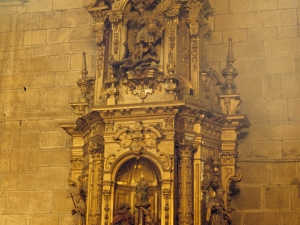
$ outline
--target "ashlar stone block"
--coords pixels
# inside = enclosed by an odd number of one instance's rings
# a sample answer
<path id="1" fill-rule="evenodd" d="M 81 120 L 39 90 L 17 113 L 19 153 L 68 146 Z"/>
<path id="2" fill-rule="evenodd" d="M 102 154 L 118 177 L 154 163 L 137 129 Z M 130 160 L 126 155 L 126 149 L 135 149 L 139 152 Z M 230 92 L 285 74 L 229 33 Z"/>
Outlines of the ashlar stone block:
<path id="1" fill-rule="evenodd" d="M 39 12 L 34 12 L 32 13 L 28 13 L 19 15 L 17 18 L 16 26 L 18 27 L 13 27 L 12 28 L 13 31 L 16 28 L 18 28 L 15 30 L 19 30 L 21 27 L 23 31 L 24 30 L 35 30 L 39 29 L 39 16 L 40 16 Z"/>
<path id="2" fill-rule="evenodd" d="M 60 214 L 59 217 L 59 224 L 57 225 L 72 225 L 74 224 L 74 220 L 73 216 L 69 213 L 67 214 Z"/>
<path id="3" fill-rule="evenodd" d="M 231 0 L 230 3 L 230 13 L 237 13 L 248 12 L 252 11 L 252 3 L 253 5 L 252 1 L 244 0 Z"/>
<path id="4" fill-rule="evenodd" d="M 41 110 L 43 106 L 44 94 L 44 90 L 40 89 L 33 89 L 27 88 L 27 91 L 24 93 L 25 97 L 24 101 L 25 101 L 23 105 L 24 110 L 30 110 L 28 111 L 35 110 Z"/>
<path id="5" fill-rule="evenodd" d="M 53 10 L 69 9 L 74 8 L 78 8 L 82 7 L 82 0 L 66 1 L 57 0 L 53 0 Z"/>
<path id="6" fill-rule="evenodd" d="M 241 28 L 257 28 L 262 27 L 262 12 L 247 12 L 249 13 L 245 13 L 239 14 L 238 19 L 238 27 Z"/>
<path id="7" fill-rule="evenodd" d="M 294 185 L 291 185 L 292 195 L 292 208 L 293 210 L 297 209 L 295 210 L 300 210 L 300 183 L 298 179 L 298 184 Z M 299 216 L 299 213 L 298 214 Z"/>
<path id="8" fill-rule="evenodd" d="M 294 72 L 295 70 L 295 66 L 294 57 L 280 57 L 278 58 L 272 58 L 258 59 L 250 60 L 250 72 L 255 73 L 259 72 L 260 73 L 283 73 Z"/>
<path id="9" fill-rule="evenodd" d="M 266 41 L 264 42 L 265 54 L 267 56 L 274 56 L 287 55 L 291 55 L 299 53 L 299 44 L 300 44 L 299 40 L 295 39 L 291 39 L 287 40 L 276 40 Z"/>
<path id="10" fill-rule="evenodd" d="M 50 165 L 53 166 L 70 166 L 71 152 L 71 150 L 69 149 L 60 149 L 58 150 L 51 150 L 50 161 Z"/>
<path id="11" fill-rule="evenodd" d="M 47 110 L 52 110 L 65 109 L 69 107 L 69 90 L 66 88 L 54 88 L 52 89 L 48 89 L 46 92 L 44 104 L 44 108 Z"/>
<path id="12" fill-rule="evenodd" d="M 280 9 L 295 8 L 299 8 L 300 4 L 299 1 L 295 0 L 278 0 L 278 8 Z"/>
<path id="13" fill-rule="evenodd" d="M 253 145 L 253 154 L 255 157 L 256 158 L 267 159 L 265 158 L 272 159 L 280 159 L 282 158 L 282 154 L 281 141 L 267 141 L 265 142 L 255 142 Z"/>
<path id="14" fill-rule="evenodd" d="M 11 19 L 12 21 L 11 15 L 0 15 L 1 26 L 0 27 L 0 32 L 5 32 L 10 31 L 11 27 Z"/>
<path id="15" fill-rule="evenodd" d="M 291 200 L 290 187 L 288 186 L 282 186 L 274 185 L 272 186 L 267 186 L 264 188 L 265 194 L 265 205 L 266 209 L 270 209 L 285 210 L 291 209 L 291 205 L 290 198 Z"/>
<path id="16" fill-rule="evenodd" d="M 299 115 L 300 107 L 300 98 L 290 98 L 292 99 L 288 99 L 288 116 L 290 120 L 300 120 L 300 113 Z"/>
<path id="17" fill-rule="evenodd" d="M 61 26 L 61 11 L 45 11 L 47 12 L 42 12 L 40 15 L 40 28 L 43 29 L 60 28 Z"/>
<path id="18" fill-rule="evenodd" d="M 43 214 L 39 215 L 33 215 L 31 219 L 31 223 L 34 225 L 46 225 L 44 224 L 51 225 L 57 225 L 59 221 L 59 216 L 54 214 Z"/>
<path id="19" fill-rule="evenodd" d="M 265 100 L 245 101 L 243 103 L 243 111 L 244 109 L 246 113 L 247 111 L 247 116 L 249 117 L 250 121 L 258 120 L 262 121 L 281 120 L 287 120 L 287 100 L 285 99 L 275 99 L 273 100 Z"/>
<path id="20" fill-rule="evenodd" d="M 250 141 L 245 143 L 247 143 L 255 141 L 261 141 L 270 140 L 271 136 L 270 128 L 269 127 L 269 123 L 264 121 L 251 121 L 251 128 L 249 131 L 249 132 L 246 137 L 247 137 L 247 141 Z M 243 146 L 239 146 L 240 149 Z"/>
<path id="21" fill-rule="evenodd" d="M 27 165 L 27 151 L 12 151 L 11 156 L 10 169 L 10 173 L 24 173 L 22 172 L 26 171 Z"/>
<path id="22" fill-rule="evenodd" d="M 11 152 L 12 151 L 1 151 L 0 154 L 0 172 L 1 174 L 8 173 L 10 169 Z"/>
<path id="23" fill-rule="evenodd" d="M 36 167 L 45 166 L 49 166 L 50 158 L 50 151 L 45 151 L 41 150 L 35 151 L 37 150 L 29 150 L 28 153 L 28 161 L 27 172 L 34 172 L 35 168 Z"/>
<path id="24" fill-rule="evenodd" d="M 5 210 L 4 212 L 5 208 L 5 198 L 0 198 L 0 215 L 4 214 Z M 1 218 L 0 220 L 1 222 Z"/>
<path id="25" fill-rule="evenodd" d="M 70 40 L 75 41 L 89 39 L 95 39 L 95 33 L 91 27 L 92 26 L 81 26 L 83 27 L 70 28 Z"/>
<path id="26" fill-rule="evenodd" d="M 276 225 L 280 224 L 279 221 L 279 213 L 277 212 L 246 212 L 244 216 L 244 225 L 267 225 Z"/>
<path id="27" fill-rule="evenodd" d="M 279 27 L 277 28 L 278 32 L 278 39 L 298 39 L 298 36 L 299 26 L 290 26 L 286 27 Z"/>
<path id="28" fill-rule="evenodd" d="M 264 184 L 268 184 L 269 182 L 269 167 L 268 163 L 250 162 L 244 162 L 240 164 L 243 176 L 242 180 L 240 183 L 241 185 L 248 184 L 258 185 L 259 184 L 263 185 Z M 241 191 L 243 191 L 243 187 L 241 187 Z"/>
<path id="29" fill-rule="evenodd" d="M 238 58 L 248 58 L 259 57 L 263 56 L 263 42 L 261 41 L 253 41 L 249 42 L 241 43 L 237 43 L 234 45 L 235 53 L 235 57 Z"/>
<path id="30" fill-rule="evenodd" d="M 272 10 L 277 9 L 277 0 L 252 0 L 253 8 L 254 11 L 259 11 Z"/>
<path id="31" fill-rule="evenodd" d="M 281 88 L 281 78 L 280 74 L 264 74 L 264 87 L 263 94 L 265 98 L 270 99 L 280 99 L 281 97 L 281 92 L 279 91 Z"/>
<path id="32" fill-rule="evenodd" d="M 71 70 L 77 70 L 78 72 L 79 75 L 80 73 L 79 71 L 83 70 L 82 69 L 82 63 L 83 59 L 82 54 L 73 54 L 71 57 Z M 97 56 L 94 54 L 87 54 L 86 57 L 87 68 L 90 73 L 90 70 L 96 68 Z"/>
<path id="33" fill-rule="evenodd" d="M 35 177 L 35 185 L 34 183 L 35 189 L 36 189 L 42 190 L 41 189 L 45 190 L 49 190 L 62 189 L 68 188 L 69 167 L 38 167 L 40 168 L 36 168 Z"/>
<path id="34" fill-rule="evenodd" d="M 65 71 L 70 69 L 70 56 L 51 56 L 50 59 L 50 70 L 53 71 Z"/>
<path id="35" fill-rule="evenodd" d="M 233 43 L 236 42 L 243 42 L 247 40 L 247 29 L 238 29 L 240 30 L 227 31 L 223 31 L 223 43 L 228 43 L 228 40 L 231 36 Z M 240 69 L 239 67 L 239 71 L 240 73 Z"/>
<path id="36" fill-rule="evenodd" d="M 271 121 L 269 124 L 270 134 L 272 138 L 272 140 L 280 140 L 284 139 L 295 140 L 299 139 L 300 127 L 300 121 Z"/>
<path id="37" fill-rule="evenodd" d="M 282 152 L 283 158 L 291 159 L 294 158 L 299 158 L 300 156 L 300 140 L 283 140 L 283 154 Z"/>
<path id="38" fill-rule="evenodd" d="M 80 79 L 82 76 L 80 72 L 81 71 L 70 71 L 66 72 L 57 72 L 55 75 L 55 86 L 76 86 L 78 79 Z M 71 63 L 71 68 L 72 66 L 72 61 Z"/>
<path id="39" fill-rule="evenodd" d="M 228 0 L 211 0 L 210 2 L 215 11 L 214 14 L 215 15 L 221 14 L 225 14 L 229 13 L 229 4 Z"/>
<path id="40" fill-rule="evenodd" d="M 60 28 L 56 29 L 48 29 L 47 32 L 47 43 L 57 43 L 68 42 L 69 40 L 69 28 Z"/>
<path id="41" fill-rule="evenodd" d="M 271 27 L 269 28 L 258 28 L 248 29 L 248 39 L 252 40 L 256 40 L 260 39 L 265 40 L 272 39 L 276 39 L 277 37 L 277 31 L 275 27 Z"/>
<path id="42" fill-rule="evenodd" d="M 263 188 L 261 187 L 255 187 L 241 186 L 240 189 L 240 193 L 239 193 L 235 196 L 232 197 L 232 203 L 234 207 L 240 210 L 259 210 L 263 208 L 263 196 L 262 198 Z"/>
<path id="43" fill-rule="evenodd" d="M 53 131 L 50 131 L 46 132 L 42 132 L 41 135 L 41 148 L 49 148 L 64 147 L 66 143 L 66 136 L 65 132 Z"/>
<path id="44" fill-rule="evenodd" d="M 15 133 L 13 137 L 13 148 L 22 149 L 27 149 L 32 148 L 30 149 L 38 148 L 39 146 L 40 133 L 38 132 L 23 132 L 19 133 Z"/>
<path id="45" fill-rule="evenodd" d="M 17 225 L 15 224 L 22 225 L 28 225 L 29 221 L 29 216 L 25 215 L 0 215 L 0 224 L 7 225 Z"/>
<path id="46" fill-rule="evenodd" d="M 62 13 L 61 26 L 64 27 L 73 27 L 80 26 L 89 25 L 90 23 L 91 16 L 90 15 L 84 8 L 82 8 L 78 9 L 64 10 Z"/>
<path id="47" fill-rule="evenodd" d="M 11 150 L 12 146 L 12 134 L 10 133 L 1 132 L 0 135 L 0 143 L 1 143 L 0 147 L 0 151 L 7 151 Z"/>
<path id="48" fill-rule="evenodd" d="M 281 222 L 282 220 L 281 225 L 283 225 L 300 224 L 300 213 L 298 212 L 281 212 Z"/>
<path id="49" fill-rule="evenodd" d="M 283 26 L 296 25 L 297 22 L 296 9 L 287 9 L 285 10 L 276 10 L 264 11 L 263 14 L 263 25 L 264 27 L 277 26 Z"/>
<path id="50" fill-rule="evenodd" d="M 81 53 L 85 51 L 85 42 L 83 41 L 75 41 L 77 42 L 67 43 L 52 43 L 45 46 L 39 47 L 33 49 L 33 55 L 39 56 L 54 55 L 68 54 L 77 53 Z"/>
<path id="51" fill-rule="evenodd" d="M 289 184 L 293 183 L 294 180 L 299 178 L 298 176 L 298 172 L 299 168 L 298 163 L 294 162 L 288 162 L 284 163 L 271 163 L 270 166 L 270 183 L 273 184 Z"/>
<path id="52" fill-rule="evenodd" d="M 249 100 L 258 99 L 263 97 L 263 76 L 261 75 L 256 75 L 252 76 L 242 76 L 236 78 L 238 79 L 235 79 L 237 88 L 237 93 L 240 93 L 241 97 L 241 99 L 245 100 Z"/>
<path id="53" fill-rule="evenodd" d="M 38 45 L 45 44 L 46 40 L 46 34 L 47 34 L 46 30 L 36 30 L 32 31 L 25 31 L 24 41 L 24 45 Z"/>
<path id="54" fill-rule="evenodd" d="M 2 175 L 1 180 L 1 190 L 31 190 L 33 187 L 34 176 L 31 174 L 9 174 L 5 175 Z"/>
<path id="55" fill-rule="evenodd" d="M 287 98 L 298 98 L 300 95 L 300 90 L 299 85 L 296 85 L 300 83 L 300 78 L 299 74 L 295 73 L 290 73 L 288 74 L 282 74 L 281 77 L 281 87 L 282 97 Z"/>
<path id="56" fill-rule="evenodd" d="M 226 44 L 216 44 L 214 45 L 207 45 L 207 59 L 210 61 L 224 60 L 225 57 L 226 59 L 226 53 L 228 50 L 228 45 Z"/>
<path id="57" fill-rule="evenodd" d="M 27 7 L 27 11 L 30 12 L 47 11 L 51 11 L 52 9 L 52 1 L 54 0 L 37 0 L 33 1 L 29 1 Z"/>
<path id="58" fill-rule="evenodd" d="M 70 208 L 71 209 L 74 207 L 71 198 L 66 198 L 70 196 L 70 192 L 71 193 L 74 195 L 77 193 L 73 191 L 75 190 L 55 190 L 54 193 L 52 203 L 52 212 L 57 213 L 66 213 L 70 212 Z"/>
<path id="59" fill-rule="evenodd" d="M 18 69 L 19 73 L 26 73 L 39 72 L 44 72 L 48 71 L 49 57 L 36 57 L 32 58 L 18 59 Z"/>
<path id="60" fill-rule="evenodd" d="M 216 15 L 215 18 L 215 29 L 216 31 L 225 30 L 233 30 L 237 29 L 237 14 L 228 14 L 226 15 Z"/>
<path id="61" fill-rule="evenodd" d="M 20 191 L 16 192 L 7 192 L 6 197 L 5 213 L 15 214 L 36 213 L 50 213 L 51 205 L 51 201 L 52 195 L 51 191 Z M 14 224 L 19 224 L 18 222 Z"/>

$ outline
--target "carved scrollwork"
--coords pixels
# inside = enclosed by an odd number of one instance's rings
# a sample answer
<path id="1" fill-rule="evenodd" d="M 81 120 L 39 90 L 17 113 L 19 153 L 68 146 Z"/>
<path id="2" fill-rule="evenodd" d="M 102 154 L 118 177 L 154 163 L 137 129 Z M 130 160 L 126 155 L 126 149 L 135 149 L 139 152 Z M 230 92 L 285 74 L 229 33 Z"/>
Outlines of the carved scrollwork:
<path id="1" fill-rule="evenodd" d="M 154 149 L 158 152 L 157 145 L 158 143 L 160 138 L 162 138 L 162 134 L 156 128 L 152 127 L 143 127 L 141 123 L 142 122 L 137 122 L 134 126 L 133 128 L 124 128 L 118 131 L 113 139 L 121 141 L 120 142 L 120 146 L 124 149 L 128 148 L 133 151 L 134 154 L 138 155 L 140 154 L 142 150 L 150 149 Z"/>
<path id="2" fill-rule="evenodd" d="M 72 169 L 82 169 L 83 167 L 83 160 L 79 158 L 75 158 L 71 160 L 71 163 Z"/>
<path id="3" fill-rule="evenodd" d="M 108 170 L 109 170 L 112 164 L 115 160 L 116 159 L 116 155 L 115 154 L 111 154 L 106 158 L 105 163 L 105 169 Z"/>
<path id="4" fill-rule="evenodd" d="M 163 165 L 165 169 L 170 169 L 172 165 L 171 157 L 169 156 L 170 155 L 162 152 L 159 157 L 161 162 Z"/>

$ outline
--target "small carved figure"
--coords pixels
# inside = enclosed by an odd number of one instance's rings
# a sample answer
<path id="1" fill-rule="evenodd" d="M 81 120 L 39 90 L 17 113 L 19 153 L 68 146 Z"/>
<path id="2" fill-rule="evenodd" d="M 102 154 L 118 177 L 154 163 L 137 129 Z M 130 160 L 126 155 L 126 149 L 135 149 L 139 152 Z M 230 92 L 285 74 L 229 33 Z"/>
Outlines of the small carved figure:
<path id="1" fill-rule="evenodd" d="M 224 207 L 224 203 L 223 199 L 224 191 L 222 188 L 218 188 L 216 191 L 216 196 L 209 199 L 208 203 L 207 204 L 206 223 L 208 225 L 226 225 L 228 224 L 227 221 L 230 222 L 230 218 L 227 214 Z"/>
<path id="2" fill-rule="evenodd" d="M 80 192 L 77 196 L 73 197 L 71 193 L 71 196 L 74 204 L 74 208 L 72 211 L 72 215 L 74 215 L 74 225 L 85 225 L 86 206 L 86 196 L 84 190 L 80 190 Z"/>
<path id="3" fill-rule="evenodd" d="M 125 21 L 131 22 L 138 25 L 133 27 L 135 35 L 134 34 L 135 40 L 135 49 L 134 53 L 135 59 L 149 58 L 149 57 L 153 58 L 159 62 L 159 56 L 156 49 L 159 40 L 162 39 L 164 30 L 165 30 L 164 23 L 164 13 L 168 10 L 171 5 L 173 1 L 171 0 L 167 0 L 158 4 L 157 4 L 156 0 L 131 0 L 131 6 L 127 7 L 125 11 Z"/>
<path id="4" fill-rule="evenodd" d="M 133 225 L 134 223 L 134 219 L 130 213 L 129 211 L 130 207 L 127 202 L 122 202 L 121 204 L 120 202 L 119 211 L 114 215 L 113 219 L 113 223 L 112 221 L 111 225 Z"/>
<path id="5" fill-rule="evenodd" d="M 140 180 L 138 183 L 136 187 L 136 200 L 135 207 L 137 208 L 142 207 L 147 209 L 151 204 L 148 201 L 148 185 L 144 176 L 142 174 Z"/>

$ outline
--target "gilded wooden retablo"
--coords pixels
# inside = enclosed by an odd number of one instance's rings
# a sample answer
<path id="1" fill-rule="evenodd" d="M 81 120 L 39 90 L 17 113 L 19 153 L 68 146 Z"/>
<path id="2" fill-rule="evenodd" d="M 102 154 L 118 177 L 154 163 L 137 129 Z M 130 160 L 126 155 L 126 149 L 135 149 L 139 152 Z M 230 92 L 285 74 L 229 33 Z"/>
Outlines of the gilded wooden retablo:
<path id="1" fill-rule="evenodd" d="M 74 208 L 75 224 L 96 225 L 124 224 L 147 225 L 198 225 L 202 224 L 219 225 L 231 224 L 233 219 L 233 209 L 231 205 L 231 184 L 242 179 L 238 164 L 237 143 L 240 131 L 250 125 L 246 116 L 239 114 L 240 97 L 235 91 L 234 78 L 239 74 L 233 66 L 233 46 L 229 39 L 228 63 L 226 68 L 222 71 L 223 79 L 206 63 L 204 51 L 204 36 L 209 30 L 207 21 L 213 12 L 208 0 L 187 0 L 183 1 L 167 0 L 118 0 L 114 1 L 94 0 L 84 0 L 85 8 L 94 19 L 94 29 L 98 51 L 96 74 L 87 74 L 85 52 L 83 56 L 82 78 L 77 82 L 81 92 L 77 102 L 70 103 L 78 120 L 74 122 L 61 125 L 72 138 L 72 151 L 70 185 L 76 187 L 82 203 Z"/>

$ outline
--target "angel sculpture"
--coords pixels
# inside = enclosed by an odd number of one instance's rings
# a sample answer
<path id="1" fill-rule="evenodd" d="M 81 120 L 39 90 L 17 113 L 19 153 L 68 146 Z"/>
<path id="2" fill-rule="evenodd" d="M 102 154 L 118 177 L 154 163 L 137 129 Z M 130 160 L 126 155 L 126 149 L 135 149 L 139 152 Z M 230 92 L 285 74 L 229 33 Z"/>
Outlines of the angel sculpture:
<path id="1" fill-rule="evenodd" d="M 155 0 L 139 0 L 141 1 L 132 0 L 131 4 L 126 7 L 125 14 L 125 21 L 136 24 L 134 27 L 135 29 L 134 35 L 135 39 L 134 43 L 135 47 L 134 53 L 135 59 L 141 59 L 145 57 L 148 53 L 156 59 L 156 61 L 159 61 L 159 56 L 156 50 L 156 46 L 159 40 L 163 37 L 163 33 L 165 29 L 164 22 L 164 14 L 170 7 L 172 3 L 172 0 L 166 0 L 158 4 Z"/>

